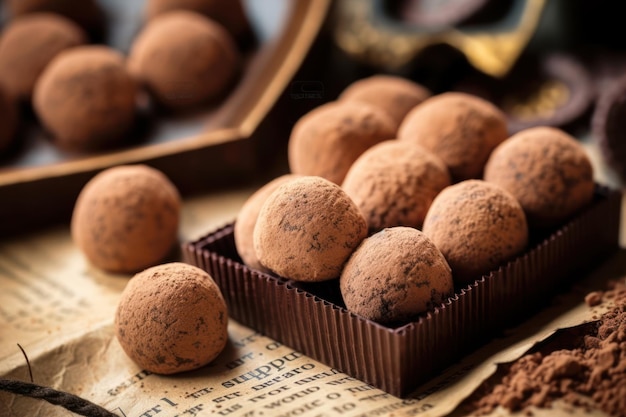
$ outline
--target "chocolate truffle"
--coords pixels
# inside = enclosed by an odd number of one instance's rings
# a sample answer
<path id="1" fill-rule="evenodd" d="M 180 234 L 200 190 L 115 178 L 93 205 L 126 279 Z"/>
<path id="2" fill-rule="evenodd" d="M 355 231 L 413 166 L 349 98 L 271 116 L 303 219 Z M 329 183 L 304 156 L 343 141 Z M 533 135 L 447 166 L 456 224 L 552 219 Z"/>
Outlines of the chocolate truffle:
<path id="1" fill-rule="evenodd" d="M 292 173 L 303 175 L 321 176 L 337 184 L 341 184 L 348 170 L 354 161 L 366 150 L 372 146 L 384 140 L 395 138 L 394 123 L 388 115 L 378 108 L 367 104 L 355 101 L 336 101 L 319 106 L 300 118 L 295 125 L 291 133 L 288 144 L 288 162 Z"/>
<path id="2" fill-rule="evenodd" d="M 123 55 L 107 46 L 79 46 L 62 52 L 56 56 L 43 72 L 36 85 L 33 99 L 35 112 L 45 127 L 52 133 L 56 144 L 65 149 L 81 151 L 109 147 L 122 141 L 133 125 L 135 119 L 137 90 L 136 84 L 125 68 Z"/>
<path id="3" fill-rule="evenodd" d="M 267 269 L 261 265 L 256 256 L 253 241 L 253 233 L 259 213 L 264 202 L 274 190 L 284 183 L 298 177 L 297 175 L 287 174 L 274 179 L 261 187 L 248 198 L 238 213 L 234 227 L 234 238 L 237 251 L 245 264 L 251 268 L 265 271 Z"/>
<path id="4" fill-rule="evenodd" d="M 384 229 L 365 239 L 348 260 L 340 276 L 340 290 L 347 309 L 352 312 L 373 321 L 381 323 L 396 323 L 408 320 L 440 304 L 453 293 L 453 281 L 450 267 L 441 252 L 425 234 L 414 228 L 400 226 Z"/>
<path id="5" fill-rule="evenodd" d="M 11 18 L 15 18 L 26 14 L 42 12 L 52 12 L 66 17 L 76 23 L 94 38 L 102 37 L 105 27 L 105 16 L 98 2 L 93 0 L 7 0 L 6 3 Z"/>
<path id="6" fill-rule="evenodd" d="M 0 38 L 0 82 L 11 95 L 21 100 L 30 100 L 36 82 L 44 69 L 57 54 L 64 50 L 86 43 L 86 36 L 80 27 L 71 21 L 59 15 L 51 13 L 33 13 L 10 21 Z"/>
<path id="7" fill-rule="evenodd" d="M 11 96 L 8 95 L 4 90 L 3 86 L 0 85 L 0 154 L 7 148 L 9 147 L 15 137 L 19 122 L 19 112 L 18 107 Z"/>
<path id="8" fill-rule="evenodd" d="M 482 177 L 484 165 L 493 149 L 508 137 L 507 120 L 504 113 L 487 101 L 469 94 L 450 92 L 433 96 L 409 112 L 399 129 L 398 134 L 399 139 L 422 145 L 440 157 L 449 168 L 453 182 Z"/>
<path id="9" fill-rule="evenodd" d="M 152 267 L 137 274 L 130 280 L 122 293 L 115 315 L 115 328 L 118 341 L 128 356 L 143 369 L 160 374 L 172 374 L 199 368 L 213 361 L 223 350 L 228 340 L 227 326 L 228 322 L 227 306 L 219 288 L 208 273 L 197 267 L 181 263 L 170 263 Z"/>
<path id="10" fill-rule="evenodd" d="M 219 24 L 197 13 L 188 11 L 174 11 L 160 15 L 149 22 L 136 38 L 131 48 L 129 59 L 129 69 L 135 78 L 145 85 L 159 104 L 170 109 L 185 109 L 198 106 L 221 97 L 232 84 L 239 70 L 240 56 L 230 34 Z"/>
<path id="11" fill-rule="evenodd" d="M 525 212 L 530 228 L 545 228 L 557 225 L 591 202 L 595 188 L 592 165 L 583 147 L 572 137 L 560 129 L 549 127 L 536 127 L 524 130 L 514 135 L 495 149 L 486 165 L 484 179 L 500 186 L 508 191 L 519 201 Z"/>
<path id="12" fill-rule="evenodd" d="M 520 254 L 528 245 L 528 228 L 524 212 L 518 201 L 508 192 L 499 186 L 480 180 L 465 180 L 443 190 L 434 200 L 424 220 L 423 231 L 441 251 L 452 269 L 453 276 L 456 284 L 468 284 Z"/>
<path id="13" fill-rule="evenodd" d="M 390 116 L 395 123 L 396 130 L 410 110 L 431 96 L 431 92 L 426 88 L 417 83 L 403 77 L 388 75 L 375 75 L 370 77 L 361 79 L 354 82 L 344 89 L 338 100 L 354 100 L 364 102 L 381 108 Z"/>
<path id="14" fill-rule="evenodd" d="M 388 140 L 375 145 L 363 153 L 354 163 L 345 177 L 342 187 L 360 209 L 367 221 L 370 234 L 386 227 L 406 226 L 421 228 L 426 213 L 436 195 L 443 189 L 450 185 L 451 179 L 447 168 L 441 159 L 418 145 L 395 140 Z"/>
<path id="15" fill-rule="evenodd" d="M 339 277 L 344 264 L 352 252 L 368 234 L 366 222 L 356 205 L 339 186 L 323 178 L 314 176 L 303 176 L 282 184 L 267 198 L 260 211 L 253 234 L 254 247 L 258 260 L 267 268 L 279 275 L 296 281 L 319 282 Z"/>
<path id="16" fill-rule="evenodd" d="M 71 222 L 71 229 L 73 240 L 93 265 L 107 271 L 117 273 L 132 273 L 159 263 L 167 256 L 177 241 L 181 202 L 178 191 L 165 175 L 159 171 L 144 165 L 130 165 L 110 168 L 96 175 L 82 189 L 75 204 Z"/>
<path id="17" fill-rule="evenodd" d="M 249 21 L 246 14 L 243 6 L 241 0 L 231 0 L 227 1 L 219 0 L 148 0 L 145 7 L 146 15 L 147 19 L 152 19 L 157 16 L 170 11 L 182 9 L 196 12 L 214 20 L 222 25 L 235 37 L 239 38 L 243 36 L 248 36 L 251 30 Z"/>

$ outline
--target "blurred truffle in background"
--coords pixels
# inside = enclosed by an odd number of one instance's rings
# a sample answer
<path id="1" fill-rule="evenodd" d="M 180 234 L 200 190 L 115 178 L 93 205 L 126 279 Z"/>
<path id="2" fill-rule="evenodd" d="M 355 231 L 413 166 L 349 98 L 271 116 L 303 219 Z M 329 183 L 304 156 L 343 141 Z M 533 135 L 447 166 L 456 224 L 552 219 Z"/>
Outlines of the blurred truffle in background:
<path id="1" fill-rule="evenodd" d="M 30 100 L 36 83 L 45 68 L 57 54 L 64 50 L 87 43 L 87 38 L 83 30 L 72 21 L 60 15 L 52 13 L 31 13 L 11 20 L 4 29 L 0 38 L 0 82 L 7 92 L 19 100 L 26 101 Z"/>

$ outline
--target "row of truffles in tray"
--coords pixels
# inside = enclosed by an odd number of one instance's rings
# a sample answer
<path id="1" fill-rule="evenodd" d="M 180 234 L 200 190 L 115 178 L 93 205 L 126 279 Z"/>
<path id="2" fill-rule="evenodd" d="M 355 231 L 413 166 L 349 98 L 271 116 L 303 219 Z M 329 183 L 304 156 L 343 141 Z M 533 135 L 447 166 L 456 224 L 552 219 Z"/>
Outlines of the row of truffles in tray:
<path id="1" fill-rule="evenodd" d="M 94 1 L 40 0 L 7 2 L 10 19 L 0 35 L 0 105 L 13 109 L 0 117 L 0 152 L 7 149 L 16 136 L 21 119 L 19 111 L 23 104 L 32 104 L 37 119 L 50 134 L 54 144 L 65 150 L 83 152 L 113 147 L 128 141 L 138 117 L 144 90 L 151 97 L 156 107 L 169 111 L 182 111 L 218 102 L 234 83 L 240 70 L 242 58 L 236 40 L 250 28 L 240 2 L 221 2 L 213 0 L 179 1 L 163 1 L 151 0 L 146 3 L 145 24 L 134 39 L 127 56 L 108 46 L 94 43 L 88 23 L 97 20 L 88 16 L 102 12 Z"/>
<path id="2" fill-rule="evenodd" d="M 144 165 L 130 165 L 110 168 L 94 176 L 82 189 L 75 204 L 71 225 L 72 239 L 92 266 L 107 272 L 134 274 L 123 291 L 115 315 L 115 327 L 117 339 L 125 352 L 141 368 L 158 374 L 170 374 L 199 368 L 213 361 L 227 345 L 228 313 L 226 303 L 217 285 L 208 273 L 197 267 L 177 262 L 165 262 L 178 242 L 181 202 L 177 188 L 162 172 Z"/>
<path id="3" fill-rule="evenodd" d="M 455 92 L 433 95 L 411 81 L 390 76 L 375 76 L 353 83 L 334 101 L 305 114 L 294 126 L 287 146 L 291 172 L 266 184 L 249 198 L 237 217 L 234 230 L 236 248 L 245 265 L 297 281 L 324 281 L 338 278 L 341 294 L 348 310 L 380 323 L 402 323 L 444 302 L 457 287 L 463 287 L 528 250 L 530 233 L 551 231 L 584 208 L 593 199 L 594 187 L 592 164 L 578 141 L 557 128 L 534 127 L 508 137 L 506 116 L 493 105 L 477 97 Z"/>

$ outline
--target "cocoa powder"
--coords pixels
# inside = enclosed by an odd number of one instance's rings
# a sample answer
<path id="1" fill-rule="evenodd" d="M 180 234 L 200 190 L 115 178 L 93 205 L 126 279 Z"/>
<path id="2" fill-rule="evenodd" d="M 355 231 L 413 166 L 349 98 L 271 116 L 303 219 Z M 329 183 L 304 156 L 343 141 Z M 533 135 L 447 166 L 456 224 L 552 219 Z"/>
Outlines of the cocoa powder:
<path id="1" fill-rule="evenodd" d="M 555 400 L 559 399 L 575 407 L 581 407 L 587 410 L 598 409 L 610 415 L 618 417 L 626 417 L 626 281 L 612 281 L 609 290 L 589 293 L 585 298 L 585 302 L 591 307 L 610 302 L 610 309 L 599 317 L 597 321 L 587 325 L 592 329 L 581 337 L 575 338 L 576 342 L 571 348 L 554 350 L 550 352 L 531 352 L 511 364 L 502 379 L 494 385 L 490 384 L 479 389 L 468 402 L 473 414 L 482 415 L 489 414 L 500 405 L 512 411 L 529 411 L 528 407 L 549 408 Z"/>

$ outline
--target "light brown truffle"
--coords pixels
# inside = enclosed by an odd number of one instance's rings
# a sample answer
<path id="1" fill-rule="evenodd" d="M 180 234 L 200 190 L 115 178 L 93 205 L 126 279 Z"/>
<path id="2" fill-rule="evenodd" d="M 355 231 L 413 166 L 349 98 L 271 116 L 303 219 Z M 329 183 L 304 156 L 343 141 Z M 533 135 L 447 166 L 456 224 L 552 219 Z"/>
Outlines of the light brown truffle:
<path id="1" fill-rule="evenodd" d="M 150 21 L 135 39 L 130 50 L 128 68 L 135 78 L 145 86 L 159 104 L 170 109 L 185 109 L 198 106 L 221 97 L 232 84 L 239 70 L 241 58 L 230 34 L 219 24 L 197 13 L 179 10 L 162 14 Z"/>
<path id="2" fill-rule="evenodd" d="M 484 166 L 492 150 L 508 137 L 507 122 L 505 114 L 486 100 L 464 93 L 449 92 L 433 96 L 409 112 L 400 127 L 398 133 L 399 139 L 423 146 L 440 157 L 448 167 L 454 182 L 475 178 L 482 178 Z"/>
<path id="3" fill-rule="evenodd" d="M 389 75 L 376 75 L 354 81 L 340 93 L 339 100 L 354 100 L 364 102 L 379 107 L 388 114 L 395 123 L 396 129 L 398 128 L 407 114 L 415 107 L 431 96 L 432 94 L 428 89 L 417 83 L 408 79 L 402 77 Z"/>
<path id="4" fill-rule="evenodd" d="M 121 295 L 115 317 L 115 328 L 118 341 L 128 356 L 143 369 L 160 374 L 171 374 L 199 368 L 213 361 L 223 350 L 228 340 L 227 326 L 228 322 L 228 313 L 224 299 L 218 287 L 209 274 L 197 267 L 181 263 L 170 263 L 153 267 L 136 274 L 128 283 Z"/>
<path id="5" fill-rule="evenodd" d="M 178 191 L 168 178 L 159 171 L 144 165 L 130 165 L 110 168 L 96 175 L 82 189 L 75 204 L 71 224 L 72 239 L 93 265 L 106 271 L 118 273 L 131 273 L 155 265 L 164 259 L 177 241 L 181 202 Z"/>
<path id="6" fill-rule="evenodd" d="M 253 235 L 255 252 L 261 264 L 280 276 L 298 281 L 319 282 L 339 277 L 344 264 L 352 252 L 367 235 L 367 226 L 365 220 L 357 207 L 339 186 L 320 177 L 312 176 L 304 176 L 282 184 L 267 198 L 260 211 Z"/>
<path id="7" fill-rule="evenodd" d="M 51 13 L 33 13 L 17 19 L 10 21 L 0 37 L 0 82 L 11 95 L 20 100 L 30 100 L 37 80 L 50 61 L 61 51 L 83 44 L 87 42 L 86 36 L 80 27 L 71 21 L 59 15 Z"/>
<path id="8" fill-rule="evenodd" d="M 423 227 L 423 231 L 441 251 L 452 269 L 453 276 L 456 284 L 465 284 L 470 283 L 520 254 L 528 245 L 528 228 L 524 212 L 518 202 L 510 193 L 498 186 L 481 180 L 466 180 L 446 188 L 434 200 L 426 216 Z"/>
<path id="9" fill-rule="evenodd" d="M 234 227 L 234 236 L 236 248 L 239 255 L 245 264 L 251 268 L 266 271 L 266 268 L 261 265 L 257 258 L 254 248 L 253 237 L 253 233 L 259 213 L 263 204 L 270 194 L 281 185 L 299 176 L 291 174 L 287 174 L 276 178 L 264 185 L 252 194 L 246 201 L 238 213 Z"/>
<path id="10" fill-rule="evenodd" d="M 177 10 L 187 10 L 196 12 L 214 20 L 224 26 L 233 36 L 237 37 L 248 36 L 251 30 L 249 21 L 246 14 L 243 6 L 241 0 L 231 0 L 227 1 L 219 0 L 147 0 L 145 8 L 146 18 L 150 19 L 170 11 Z"/>
<path id="11" fill-rule="evenodd" d="M 288 144 L 288 161 L 291 172 L 296 174 L 320 176 L 340 185 L 352 164 L 365 150 L 382 141 L 395 138 L 395 129 L 392 121 L 389 116 L 377 107 L 354 101 L 328 103 L 318 107 L 301 117 L 295 125 L 291 133 Z"/>
<path id="12" fill-rule="evenodd" d="M 5 92 L 3 86 L 0 85 L 0 154 L 11 145 L 16 135 L 19 123 L 19 110 L 17 105 L 11 96 Z"/>
<path id="13" fill-rule="evenodd" d="M 132 127 L 135 119 L 137 90 L 136 84 L 126 70 L 123 55 L 108 46 L 78 46 L 67 50 L 57 55 L 44 70 L 36 84 L 33 99 L 35 111 L 41 122 L 53 134 L 55 143 L 64 149 L 80 151 L 98 149 L 110 147 L 122 141 Z"/>
<path id="14" fill-rule="evenodd" d="M 370 234 L 387 227 L 406 226 L 421 228 L 428 209 L 436 195 L 443 189 L 450 185 L 451 179 L 447 168 L 441 159 L 418 145 L 394 140 L 388 140 L 375 145 L 363 153 L 354 163 L 345 177 L 342 187 L 360 209 L 367 221 Z"/>
<path id="15" fill-rule="evenodd" d="M 595 188 L 592 165 L 583 147 L 571 136 L 559 129 L 550 127 L 535 127 L 518 132 L 495 149 L 487 163 L 484 177 L 486 181 L 496 184 L 507 190 L 518 200 L 525 211 L 530 228 L 552 227 L 561 223 L 591 202 Z"/>
<path id="16" fill-rule="evenodd" d="M 397 323 L 406 321 L 439 305 L 453 293 L 453 281 L 450 267 L 441 252 L 427 236 L 416 229 L 408 227 L 394 227 L 382 230 L 365 239 L 349 259 L 340 277 L 340 288 L 342 296 L 348 310 L 376 322 L 383 323 Z"/>
<path id="17" fill-rule="evenodd" d="M 6 3 L 9 14 L 13 19 L 26 14 L 45 12 L 55 13 L 64 16 L 77 24 L 94 38 L 98 38 L 102 36 L 105 28 L 105 16 L 98 2 L 93 0 L 7 0 Z"/>

